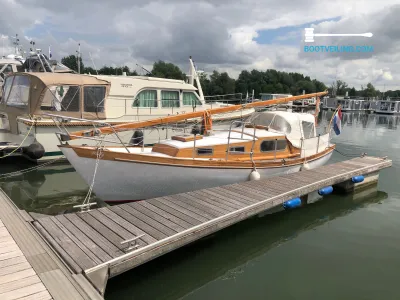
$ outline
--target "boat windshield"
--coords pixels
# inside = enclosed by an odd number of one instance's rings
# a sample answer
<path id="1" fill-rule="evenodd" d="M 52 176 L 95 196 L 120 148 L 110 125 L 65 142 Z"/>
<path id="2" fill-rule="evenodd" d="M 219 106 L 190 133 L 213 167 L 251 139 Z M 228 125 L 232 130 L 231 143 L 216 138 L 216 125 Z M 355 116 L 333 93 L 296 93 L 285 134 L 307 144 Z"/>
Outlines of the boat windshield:
<path id="1" fill-rule="evenodd" d="M 273 114 L 259 114 L 254 120 L 254 125 L 259 125 L 268 126 L 269 128 L 285 134 L 290 134 L 291 132 L 291 126 L 287 120 L 281 116 Z"/>
<path id="2" fill-rule="evenodd" d="M 6 78 L 3 88 L 3 93 L 2 102 L 7 104 L 7 106 L 17 107 L 24 108 L 28 106 L 29 95 L 30 87 L 30 81 L 28 76 L 18 75 L 16 76 L 10 76 Z"/>

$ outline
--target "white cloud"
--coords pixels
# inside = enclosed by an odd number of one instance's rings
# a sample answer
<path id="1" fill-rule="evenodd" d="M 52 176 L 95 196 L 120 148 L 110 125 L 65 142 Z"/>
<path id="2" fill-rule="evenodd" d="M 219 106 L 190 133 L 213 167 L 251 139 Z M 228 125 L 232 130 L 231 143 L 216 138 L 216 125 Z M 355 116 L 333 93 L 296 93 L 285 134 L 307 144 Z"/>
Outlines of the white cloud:
<path id="1" fill-rule="evenodd" d="M 343 79 L 351 85 L 359 86 L 368 82 L 379 84 L 395 85 L 400 79 L 400 33 L 397 18 L 400 13 L 400 6 L 397 0 L 387 0 L 376 2 L 376 0 L 333 0 L 328 2 L 315 0 L 282 0 L 278 1 L 266 0 L 121 0 L 107 1 L 72 0 L 68 1 L 52 0 L 22 0 L 16 1 L 0 0 L 3 16 L 13 16 L 0 21 L 0 34 L 10 36 L 17 33 L 21 36 L 28 35 L 35 40 L 38 46 L 45 49 L 51 44 L 53 54 L 56 58 L 75 53 L 79 41 L 85 62 L 91 66 L 90 52 L 97 67 L 107 64 L 118 66 L 125 64 L 135 67 L 137 62 L 149 69 L 154 61 L 160 59 L 175 63 L 187 71 L 187 59 L 191 54 L 199 67 L 210 73 L 214 69 L 228 72 L 233 76 L 237 76 L 241 70 L 254 68 L 259 69 L 274 68 L 287 71 L 300 72 L 319 79 L 329 84 L 336 78 Z M 295 26 L 333 17 L 341 17 L 340 21 L 326 21 L 315 26 L 316 32 L 371 31 L 375 35 L 370 41 L 375 49 L 374 53 L 362 56 L 358 54 L 326 55 L 303 55 L 300 40 L 298 46 L 284 46 L 275 44 L 261 45 L 253 40 L 259 36 L 258 30 L 278 28 L 284 26 Z M 338 38 L 337 43 L 349 43 L 355 41 Z M 296 37 L 299 31 L 294 31 L 286 36 Z M 327 41 L 322 38 L 317 40 L 322 43 Z M 25 41 L 26 49 L 29 42 Z"/>

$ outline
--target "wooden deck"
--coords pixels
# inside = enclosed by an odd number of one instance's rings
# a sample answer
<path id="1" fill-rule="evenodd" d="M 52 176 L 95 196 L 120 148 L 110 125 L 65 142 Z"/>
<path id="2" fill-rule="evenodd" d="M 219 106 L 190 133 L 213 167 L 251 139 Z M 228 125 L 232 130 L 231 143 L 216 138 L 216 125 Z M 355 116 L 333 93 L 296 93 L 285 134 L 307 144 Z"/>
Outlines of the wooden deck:
<path id="1" fill-rule="evenodd" d="M 53 299 L 68 300 L 103 299 L 99 294 L 82 274 L 73 274 L 55 254 L 37 233 L 32 225 L 30 216 L 24 211 L 18 210 L 9 198 L 8 198 L 0 188 L 0 300 L 17 299 L 22 299 L 26 300 L 30 299 L 41 300 Z"/>
<path id="2" fill-rule="evenodd" d="M 319 168 L 272 178 L 218 187 L 126 204 L 102 208 L 80 213 L 73 213 L 43 218 L 35 221 L 34 225 L 42 235 L 59 254 L 75 274 L 84 274 L 102 294 L 108 279 L 182 246 L 276 206 L 282 205 L 283 202 L 299 196 L 306 195 L 323 187 L 345 182 L 354 176 L 369 174 L 391 166 L 391 160 L 372 157 L 362 157 L 328 165 Z M 143 235 L 137 242 L 137 248 L 127 252 L 122 241 L 134 238 Z"/>
<path id="3" fill-rule="evenodd" d="M 52 298 L 44 285 L 16 243 L 3 223 L 0 220 L 0 299 L 16 299 L 20 298 L 29 299 L 41 299 L 46 300 Z"/>

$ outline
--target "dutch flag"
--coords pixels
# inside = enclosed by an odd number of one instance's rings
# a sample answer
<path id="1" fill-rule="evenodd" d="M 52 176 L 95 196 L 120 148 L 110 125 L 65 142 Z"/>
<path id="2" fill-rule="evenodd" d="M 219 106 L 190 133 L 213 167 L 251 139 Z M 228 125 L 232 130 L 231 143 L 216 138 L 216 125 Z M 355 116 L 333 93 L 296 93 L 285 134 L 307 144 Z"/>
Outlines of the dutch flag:
<path id="1" fill-rule="evenodd" d="M 341 108 L 339 108 L 336 113 L 334 117 L 333 124 L 333 128 L 337 136 L 338 135 L 341 133 L 341 127 L 342 113 Z"/>

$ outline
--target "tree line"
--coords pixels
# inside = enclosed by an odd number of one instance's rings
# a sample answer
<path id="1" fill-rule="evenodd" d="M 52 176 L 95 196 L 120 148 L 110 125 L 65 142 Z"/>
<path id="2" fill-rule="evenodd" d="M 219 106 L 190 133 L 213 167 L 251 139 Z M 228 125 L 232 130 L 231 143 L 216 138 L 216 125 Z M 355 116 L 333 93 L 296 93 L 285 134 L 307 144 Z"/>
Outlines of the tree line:
<path id="1" fill-rule="evenodd" d="M 364 88 L 362 85 L 360 90 L 357 90 L 353 87 L 350 88 L 347 83 L 341 80 L 337 80 L 331 84 L 331 85 L 328 89 L 329 93 L 333 95 L 347 95 L 351 97 L 360 97 L 372 99 L 381 99 L 400 98 L 400 90 L 395 90 L 381 91 L 375 88 L 372 83 L 368 83 Z"/>
<path id="2" fill-rule="evenodd" d="M 227 72 L 219 72 L 215 70 L 209 75 L 202 73 L 200 75 L 200 82 L 205 96 L 233 94 L 237 94 L 241 93 L 244 98 L 248 92 L 250 96 L 254 92 L 255 98 L 260 98 L 260 93 L 269 93 L 298 95 L 304 93 L 313 93 L 328 90 L 330 95 L 345 95 L 347 91 L 348 96 L 373 98 L 376 97 L 400 97 L 400 91 L 387 91 L 383 93 L 378 90 L 370 83 L 358 90 L 353 87 L 351 89 L 345 81 L 338 80 L 331 84 L 329 88 L 322 82 L 299 73 L 278 71 L 273 69 L 269 69 L 265 71 L 253 70 L 249 71 L 245 70 L 241 71 L 237 79 L 231 78 Z M 143 68 L 147 76 L 185 80 L 187 75 L 176 65 L 159 60 L 160 61 L 154 62 L 151 72 Z M 85 66 L 80 57 L 80 67 L 81 73 L 105 75 L 122 75 L 124 71 L 129 76 L 134 76 L 139 74 L 135 71 L 126 66 L 118 67 L 104 66 L 98 70 Z M 74 71 L 78 71 L 78 59 L 74 54 L 60 59 L 62 63 Z"/>

